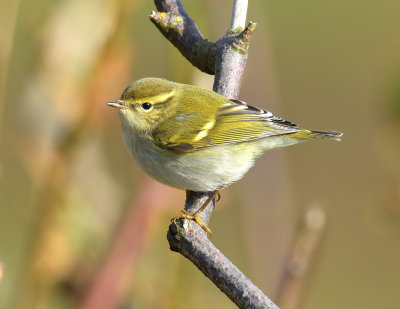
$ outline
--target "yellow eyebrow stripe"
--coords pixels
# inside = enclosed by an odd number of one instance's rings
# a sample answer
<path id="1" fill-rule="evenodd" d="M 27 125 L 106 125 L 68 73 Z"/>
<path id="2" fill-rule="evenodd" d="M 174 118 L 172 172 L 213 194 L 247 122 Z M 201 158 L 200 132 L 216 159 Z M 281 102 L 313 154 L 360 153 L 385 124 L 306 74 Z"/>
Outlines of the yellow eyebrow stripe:
<path id="1" fill-rule="evenodd" d="M 164 93 L 156 96 L 151 97 L 147 97 L 140 100 L 142 102 L 150 102 L 154 104 L 159 103 L 165 102 L 166 101 L 171 98 L 175 95 L 175 91 L 172 91 L 168 93 Z"/>

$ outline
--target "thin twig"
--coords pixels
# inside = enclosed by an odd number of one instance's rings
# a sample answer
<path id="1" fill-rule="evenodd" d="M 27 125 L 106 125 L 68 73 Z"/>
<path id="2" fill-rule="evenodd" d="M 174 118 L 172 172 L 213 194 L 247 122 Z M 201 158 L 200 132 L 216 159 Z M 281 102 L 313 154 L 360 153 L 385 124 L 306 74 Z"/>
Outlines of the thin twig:
<path id="1" fill-rule="evenodd" d="M 226 257 L 213 245 L 202 228 L 191 220 L 181 219 L 171 224 L 167 235 L 171 250 L 178 252 L 190 260 L 223 292 L 237 305 L 241 308 L 279 308 L 256 286 Z M 251 36 L 256 24 L 251 22 L 244 30 L 247 7 L 247 0 L 236 0 L 232 17 L 231 27 L 225 36 L 215 43 L 208 42 L 207 56 L 199 59 L 202 63 L 190 62 L 198 68 L 207 66 L 210 72 L 215 74 L 215 78 L 213 90 L 230 98 L 238 98 L 240 87 L 247 58 L 247 53 Z M 181 52 L 188 60 L 193 59 L 192 53 L 196 54 L 195 46 L 202 42 L 197 27 L 195 29 L 197 39 L 193 40 L 192 46 L 188 46 L 189 40 L 185 40 L 185 26 L 193 28 L 194 22 L 187 14 L 179 0 L 155 0 L 156 7 L 163 13 L 153 12 L 150 17 L 164 36 L 168 38 Z M 188 191 L 185 206 L 185 210 L 192 213 L 200 208 L 212 192 L 194 192 Z M 208 223 L 215 205 L 214 201 L 202 211 L 201 216 L 204 223 Z"/>
<path id="2" fill-rule="evenodd" d="M 236 0 L 238 1 L 234 1 L 234 3 L 232 15 L 230 28 L 231 30 L 240 29 L 241 32 L 244 29 L 246 20 L 248 3 L 248 0 Z"/>

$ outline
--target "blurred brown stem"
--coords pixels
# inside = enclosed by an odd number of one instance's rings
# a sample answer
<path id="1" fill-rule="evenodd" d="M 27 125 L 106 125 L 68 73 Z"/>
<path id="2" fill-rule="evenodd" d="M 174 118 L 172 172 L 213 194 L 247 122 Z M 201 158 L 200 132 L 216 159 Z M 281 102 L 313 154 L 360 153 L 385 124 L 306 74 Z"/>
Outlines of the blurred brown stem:
<path id="1" fill-rule="evenodd" d="M 78 308 L 83 309 L 96 309 L 117 308 L 121 301 L 127 293 L 128 286 L 127 282 L 132 274 L 145 245 L 148 234 L 149 222 L 151 218 L 154 220 L 154 215 L 157 213 L 156 208 L 167 201 L 170 190 L 164 186 L 148 178 L 144 183 L 125 216 L 122 225 L 116 235 L 115 241 L 100 267 L 96 273 Z"/>
<path id="2" fill-rule="evenodd" d="M 238 97 L 243 74 L 246 63 L 250 39 L 256 24 L 251 22 L 244 30 L 240 25 L 245 25 L 247 0 L 236 0 L 234 5 L 235 11 L 232 17 L 231 27 L 238 27 L 229 29 L 226 35 L 215 43 L 211 43 L 203 39 L 194 22 L 188 15 L 179 0 L 155 0 L 156 8 L 162 12 L 153 12 L 149 17 L 164 36 L 195 66 L 201 69 L 205 67 L 209 69 L 206 73 L 215 73 L 213 90 L 227 97 L 234 99 Z M 172 250 L 180 253 L 191 261 L 223 292 L 240 308 L 279 308 L 256 286 L 226 257 L 213 245 L 202 228 L 193 222 L 184 219 L 171 223 L 167 238 Z M 185 210 L 192 213 L 200 208 L 204 202 L 210 196 L 211 192 L 194 192 L 188 191 L 185 206 Z M 215 200 L 202 211 L 201 216 L 204 223 L 208 223 L 215 204 Z M 199 49 L 204 52 L 201 57 L 197 57 L 199 53 Z"/>
<path id="3" fill-rule="evenodd" d="M 316 249 L 320 241 L 326 225 L 326 214 L 320 207 L 310 207 L 306 212 L 299 232 L 294 244 L 288 260 L 287 265 L 279 290 L 278 302 L 282 308 L 289 309 L 295 309 L 299 307 L 299 302 L 301 294 L 306 273 L 308 272 L 309 266 L 314 255 Z"/>

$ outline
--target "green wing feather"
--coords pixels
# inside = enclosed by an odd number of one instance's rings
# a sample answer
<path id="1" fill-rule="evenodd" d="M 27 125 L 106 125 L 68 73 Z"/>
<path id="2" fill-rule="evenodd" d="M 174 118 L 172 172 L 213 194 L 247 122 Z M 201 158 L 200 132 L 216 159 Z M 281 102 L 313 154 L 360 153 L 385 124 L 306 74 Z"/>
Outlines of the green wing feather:
<path id="1" fill-rule="evenodd" d="M 216 143 L 235 143 L 240 142 L 273 136 L 298 132 L 299 128 L 294 124 L 273 115 L 269 112 L 255 107 L 250 106 L 243 102 L 235 100 L 231 100 L 230 104 L 218 110 L 216 126 L 209 133 L 209 137 Z"/>
<path id="2" fill-rule="evenodd" d="M 199 147 L 195 143 L 196 138 L 206 124 L 213 120 L 205 116 L 201 113 L 188 113 L 186 114 L 179 114 L 167 119 L 161 123 L 153 133 L 153 138 L 158 147 L 178 152 L 185 152 L 193 150 Z"/>
<path id="3" fill-rule="evenodd" d="M 153 133 L 153 137 L 157 145 L 162 148 L 177 152 L 186 152 L 222 144 L 237 143 L 273 136 L 287 134 L 291 134 L 301 131 L 296 125 L 273 115 L 270 112 L 250 106 L 243 102 L 235 100 L 229 100 L 210 117 L 205 116 L 203 113 L 179 114 L 171 118 L 167 119 L 162 123 L 158 127 Z"/>

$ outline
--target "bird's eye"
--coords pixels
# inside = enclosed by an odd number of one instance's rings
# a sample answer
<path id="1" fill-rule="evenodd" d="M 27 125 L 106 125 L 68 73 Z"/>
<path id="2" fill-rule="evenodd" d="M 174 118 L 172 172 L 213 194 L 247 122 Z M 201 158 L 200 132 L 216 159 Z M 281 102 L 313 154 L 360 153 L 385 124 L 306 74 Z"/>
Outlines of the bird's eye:
<path id="1" fill-rule="evenodd" d="M 142 109 L 147 111 L 151 109 L 153 105 L 151 103 L 147 102 L 146 102 L 141 105 Z"/>

